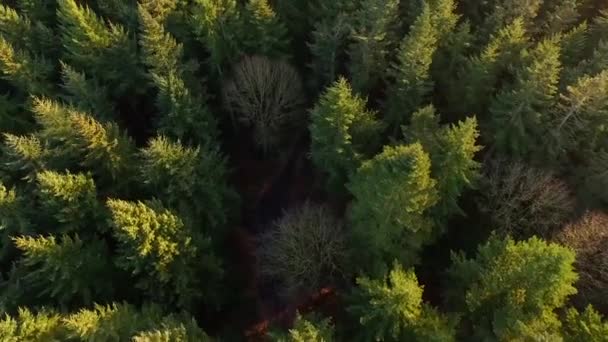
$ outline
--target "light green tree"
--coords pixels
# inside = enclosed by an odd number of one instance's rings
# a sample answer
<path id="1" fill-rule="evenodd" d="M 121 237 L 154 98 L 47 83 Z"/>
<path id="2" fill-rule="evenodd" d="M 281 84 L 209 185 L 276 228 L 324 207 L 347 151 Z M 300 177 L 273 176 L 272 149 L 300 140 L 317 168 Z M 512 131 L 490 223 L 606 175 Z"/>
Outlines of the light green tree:
<path id="1" fill-rule="evenodd" d="M 608 323 L 603 319 L 602 315 L 595 310 L 592 306 L 588 306 L 582 313 L 573 308 L 567 310 L 563 330 L 564 342 L 605 342 L 608 335 Z"/>

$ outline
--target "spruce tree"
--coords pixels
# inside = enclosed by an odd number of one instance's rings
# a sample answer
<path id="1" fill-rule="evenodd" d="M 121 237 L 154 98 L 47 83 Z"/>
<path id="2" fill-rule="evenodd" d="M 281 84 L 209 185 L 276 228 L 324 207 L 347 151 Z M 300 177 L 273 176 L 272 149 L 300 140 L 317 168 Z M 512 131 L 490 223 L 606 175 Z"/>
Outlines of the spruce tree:
<path id="1" fill-rule="evenodd" d="M 0 126 L 4 133 L 19 134 L 30 132 L 32 131 L 34 127 L 30 113 L 24 113 L 19 100 L 7 93 L 5 94 L 0 94 Z"/>
<path id="2" fill-rule="evenodd" d="M 102 241 L 90 240 L 85 243 L 76 234 L 73 238 L 64 234 L 59 242 L 53 236 L 45 237 L 41 236 L 35 237 L 15 237 L 14 241 L 18 249 L 23 253 L 23 257 L 19 262 L 19 266 L 27 268 L 29 272 L 21 279 L 29 295 L 35 295 L 42 299 L 46 297 L 50 298 L 56 303 L 63 307 L 73 304 L 82 304 L 89 305 L 96 301 L 111 298 L 113 286 L 112 281 L 112 272 L 109 251 Z"/>
<path id="3" fill-rule="evenodd" d="M 403 128 L 405 140 L 412 143 L 420 142 L 431 157 L 431 176 L 437 180 L 437 188 L 440 198 L 438 203 L 433 209 L 435 219 L 439 221 L 445 220 L 455 213 L 462 213 L 458 205 L 458 200 L 461 194 L 468 188 L 472 188 L 479 177 L 480 164 L 474 160 L 477 152 L 482 148 L 476 144 L 479 134 L 476 118 L 468 118 L 453 125 L 440 126 L 438 116 L 433 106 L 426 106 L 413 114 L 411 125 Z"/>
<path id="4" fill-rule="evenodd" d="M 433 24 L 431 17 L 431 8 L 426 4 L 421 13 L 412 26 L 409 34 L 402 42 L 398 52 L 398 62 L 392 65 L 388 73 L 394 83 L 389 86 L 388 93 L 387 114 L 385 118 L 394 135 L 400 130 L 400 126 L 407 123 L 410 115 L 416 110 L 433 88 L 433 82 L 430 77 L 430 68 L 438 43 L 438 29 Z"/>
<path id="5" fill-rule="evenodd" d="M 62 70 L 62 77 L 63 89 L 65 93 L 62 98 L 79 110 L 85 112 L 90 113 L 98 120 L 104 122 L 115 118 L 114 110 L 107 87 L 101 85 L 95 80 L 88 77 L 82 72 L 76 70 L 67 64 L 62 62 L 61 64 Z"/>
<path id="6" fill-rule="evenodd" d="M 550 0 L 548 1 L 544 1 L 539 11 L 535 24 L 537 33 L 547 35 L 552 35 L 567 31 L 580 20 L 580 14 L 579 10 L 582 2 L 581 0 Z"/>
<path id="7" fill-rule="evenodd" d="M 9 342 L 27 341 L 36 342 L 60 341 L 68 339 L 67 332 L 62 323 L 62 317 L 52 310 L 44 309 L 33 312 L 26 308 L 20 308 L 14 317 L 6 315 L 0 319 L 0 339 Z"/>
<path id="8" fill-rule="evenodd" d="M 497 95 L 490 107 L 495 146 L 501 153 L 520 158 L 530 157 L 531 154 L 540 152 L 536 149 L 543 143 L 544 130 L 547 126 L 548 113 L 556 96 L 561 64 L 559 56 L 560 51 L 558 39 L 552 38 L 543 41 L 526 56 L 524 64 L 516 73 L 516 79 L 513 85 L 505 88 Z"/>
<path id="9" fill-rule="evenodd" d="M 43 170 L 46 166 L 48 152 L 43 146 L 40 140 L 35 135 L 25 136 L 18 136 L 10 134 L 5 134 L 2 150 L 2 164 L 0 167 L 3 171 L 3 178 L 11 183 L 19 183 L 23 181 L 32 182 L 36 180 L 37 173 Z"/>
<path id="10" fill-rule="evenodd" d="M 309 66 L 314 74 L 315 81 L 314 85 L 319 88 L 324 87 L 336 81 L 340 68 L 339 62 L 343 56 L 347 39 L 350 31 L 348 23 L 348 19 L 345 15 L 341 15 L 334 18 L 318 22 L 313 28 L 311 41 L 308 45 L 312 55 L 312 60 Z"/>
<path id="11" fill-rule="evenodd" d="M 57 3 L 54 1 L 23 0 L 15 0 L 17 8 L 31 20 L 34 21 L 39 21 L 47 25 L 53 24 L 56 15 L 56 11 Z"/>
<path id="12" fill-rule="evenodd" d="M 398 15 L 399 0 L 362 0 L 357 10 L 353 15 L 353 29 L 351 35 L 352 42 L 349 48 L 350 62 L 350 71 L 353 89 L 359 93 L 363 94 L 374 88 L 384 75 L 380 70 L 384 70 L 387 63 L 387 56 L 389 47 L 391 43 L 392 34 L 391 29 Z"/>
<path id="13" fill-rule="evenodd" d="M 225 158 L 214 148 L 199 147 L 195 148 L 183 146 L 179 141 L 175 142 L 161 136 L 150 141 L 148 146 L 141 153 L 141 180 L 151 195 L 158 196 L 170 207 L 178 210 L 184 220 L 201 229 L 206 234 L 219 238 L 224 236 L 230 213 L 229 209 L 235 205 L 236 195 L 226 182 L 227 171 Z"/>
<path id="14" fill-rule="evenodd" d="M 270 337 L 273 342 L 307 342 L 311 341 L 322 342 L 332 342 L 336 340 L 335 335 L 335 329 L 330 320 L 331 319 L 324 319 L 315 314 L 310 314 L 303 316 L 299 313 L 298 313 L 292 328 L 286 333 L 272 333 Z"/>
<path id="15" fill-rule="evenodd" d="M 608 335 L 608 323 L 603 319 L 602 315 L 595 310 L 590 304 L 582 313 L 573 308 L 567 310 L 563 330 L 564 342 L 601 342 L 605 340 Z"/>
<path id="16" fill-rule="evenodd" d="M 328 174 L 327 184 L 329 189 L 335 192 L 341 192 L 350 175 L 354 173 L 366 156 L 367 152 L 373 152 L 379 141 L 379 134 L 382 127 L 375 117 L 375 112 L 366 109 L 366 100 L 354 94 L 349 84 L 344 78 L 340 78 L 322 94 L 317 104 L 312 111 L 310 129 L 312 142 L 311 149 L 312 159 L 316 167 Z"/>
<path id="17" fill-rule="evenodd" d="M 528 43 L 522 19 L 517 19 L 497 32 L 479 55 L 472 58 L 465 65 L 464 69 L 459 75 L 460 83 L 458 84 L 460 91 L 454 91 L 450 100 L 450 107 L 456 108 L 455 112 L 483 115 L 487 110 L 488 105 L 500 83 L 500 75 L 519 60 L 522 51 Z"/>
<path id="18" fill-rule="evenodd" d="M 89 236 L 94 233 L 96 228 L 103 230 L 104 217 L 102 209 L 97 201 L 97 193 L 95 184 L 90 174 L 74 174 L 68 173 L 62 174 L 51 171 L 45 171 L 37 174 L 37 195 L 40 205 L 41 213 L 50 219 L 47 224 L 54 224 L 47 230 L 62 233 L 78 233 L 84 236 Z"/>
<path id="19" fill-rule="evenodd" d="M 49 82 L 53 73 L 53 65 L 43 58 L 34 56 L 23 50 L 16 49 L 0 34 L 0 76 L 11 84 L 24 95 L 34 94 L 35 95 L 43 95 L 53 93 L 53 85 Z"/>
<path id="20" fill-rule="evenodd" d="M 107 22 L 101 18 L 88 7 L 79 5 L 75 0 L 58 0 L 59 8 L 57 13 L 61 35 L 61 40 L 65 49 L 65 61 L 78 70 L 82 70 L 93 77 L 110 85 L 113 96 L 118 97 L 125 95 L 127 91 L 138 93 L 146 91 L 142 81 L 143 74 L 138 59 L 136 41 L 132 38 L 124 27 L 118 24 Z"/>
<path id="21" fill-rule="evenodd" d="M 569 295 L 577 293 L 573 285 L 577 278 L 573 268 L 575 256 L 573 251 L 560 245 L 547 243 L 535 237 L 527 241 L 515 242 L 509 238 L 502 240 L 493 237 L 486 243 L 478 247 L 477 253 L 474 259 L 468 259 L 461 255 L 453 255 L 453 264 L 448 271 L 450 288 L 446 290 L 453 309 L 464 313 L 465 322 L 471 324 L 474 338 L 482 340 L 513 340 L 530 338 L 543 334 L 552 340 L 559 332 L 560 323 L 553 311 L 562 306 Z"/>
<path id="22" fill-rule="evenodd" d="M 588 37 L 587 38 L 589 29 L 586 21 L 581 23 L 563 34 L 561 41 L 561 61 L 564 68 L 563 73 L 568 74 L 568 68 L 571 68 L 575 66 L 585 58 L 584 52 Z M 561 83 L 565 83 L 563 79 Z"/>
<path id="23" fill-rule="evenodd" d="M 157 106 L 161 113 L 157 125 L 161 134 L 193 144 L 201 144 L 214 143 L 219 134 L 216 121 L 207 108 L 200 87 L 197 87 L 194 78 L 190 76 L 193 72 L 186 63 L 183 63 L 183 47 L 174 40 L 164 29 L 144 8 L 140 5 L 140 19 L 142 26 L 141 44 L 144 50 L 145 62 L 151 69 L 152 81 L 159 91 L 157 97 Z"/>
<path id="24" fill-rule="evenodd" d="M 243 12 L 243 30 L 244 34 L 243 51 L 250 55 L 261 55 L 272 58 L 277 58 L 287 55 L 287 51 L 289 47 L 286 28 L 274 11 L 267 0 L 248 0 Z"/>
<path id="25" fill-rule="evenodd" d="M 0 5 L 0 35 L 15 48 L 37 56 L 45 55 L 51 57 L 55 55 L 57 48 L 55 42 L 54 32 L 38 20 L 34 24 L 29 18 L 18 13 L 12 8 L 6 5 Z"/>
<path id="26" fill-rule="evenodd" d="M 202 234 L 185 225 L 181 219 L 157 201 L 146 204 L 109 199 L 107 204 L 112 216 L 113 235 L 120 244 L 115 261 L 118 267 L 131 272 L 137 280 L 136 286 L 144 291 L 150 298 L 168 303 L 174 303 L 183 308 L 192 308 L 201 299 L 212 301 L 213 290 L 221 273 L 218 261 L 210 250 L 210 240 Z"/>
<path id="27" fill-rule="evenodd" d="M 35 229 L 29 217 L 31 214 L 30 208 L 27 204 L 27 199 L 17 192 L 15 188 L 8 188 L 0 182 L 0 261 L 4 262 L 10 260 L 11 257 L 14 257 L 14 247 L 12 243 L 11 237 L 22 234 L 29 234 Z"/>
<path id="28" fill-rule="evenodd" d="M 521 19 L 523 24 L 527 31 L 531 31 L 534 27 L 534 20 L 538 15 L 544 0 L 506 0 L 504 1 L 496 1 L 492 13 L 486 17 L 484 22 L 481 26 L 479 34 L 479 38 L 483 40 L 486 39 L 500 30 L 505 26 L 518 19 Z"/>
<path id="29" fill-rule="evenodd" d="M 380 274 L 391 261 L 396 259 L 403 264 L 411 266 L 418 261 L 418 255 L 424 244 L 428 242 L 433 232 L 433 223 L 427 215 L 430 209 L 437 203 L 438 197 L 436 182 L 431 176 L 431 159 L 419 143 L 406 146 L 385 147 L 383 152 L 372 159 L 363 163 L 351 180 L 348 187 L 354 198 L 349 218 L 352 225 L 352 246 L 355 257 L 360 268 L 372 274 Z"/>
<path id="30" fill-rule="evenodd" d="M 357 285 L 350 296 L 347 311 L 357 319 L 361 325 L 359 338 L 364 341 L 455 341 L 455 334 L 453 322 L 441 316 L 431 307 L 422 301 L 423 286 L 419 285 L 418 280 L 413 270 L 405 270 L 396 262 L 388 274 L 376 280 L 365 277 L 357 278 Z"/>

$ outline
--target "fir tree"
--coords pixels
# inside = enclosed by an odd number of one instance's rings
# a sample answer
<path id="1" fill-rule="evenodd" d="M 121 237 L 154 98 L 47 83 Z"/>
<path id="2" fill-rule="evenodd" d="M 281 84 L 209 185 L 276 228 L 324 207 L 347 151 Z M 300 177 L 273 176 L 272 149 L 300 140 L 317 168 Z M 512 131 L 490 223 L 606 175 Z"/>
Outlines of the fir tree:
<path id="1" fill-rule="evenodd" d="M 37 173 L 46 167 L 47 151 L 42 145 L 39 139 L 33 135 L 27 136 L 18 136 L 10 134 L 4 134 L 4 142 L 2 150 L 2 162 L 3 178 L 11 181 L 11 183 L 18 183 L 22 181 L 31 182 L 35 181 Z"/>
<path id="2" fill-rule="evenodd" d="M 366 109 L 366 101 L 353 93 L 351 87 L 344 78 L 340 78 L 322 94 L 319 101 L 311 113 L 312 122 L 310 126 L 310 130 L 312 139 L 311 152 L 312 159 L 316 167 L 328 174 L 327 185 L 333 191 L 340 192 L 350 175 L 354 173 L 366 156 L 366 152 L 375 152 L 374 147 L 378 145 L 378 136 L 382 127 L 375 118 L 375 113 Z"/>
<path id="3" fill-rule="evenodd" d="M 540 334 L 556 336 L 560 324 L 553 310 L 562 306 L 569 295 L 577 293 L 573 285 L 577 278 L 573 268 L 575 256 L 571 250 L 556 244 L 549 244 L 535 237 L 519 243 L 509 239 L 502 240 L 494 238 L 479 247 L 475 259 L 467 259 L 462 255 L 454 255 L 453 264 L 448 271 L 450 288 L 447 294 L 454 309 L 464 311 L 466 320 L 472 325 L 475 338 L 480 339 L 516 340 L 529 338 Z"/>
<path id="4" fill-rule="evenodd" d="M 90 175 L 65 173 L 67 174 L 61 174 L 51 171 L 45 171 L 37 174 L 37 193 L 42 213 L 48 217 L 53 218 L 48 221 L 54 223 L 53 231 L 64 233 L 79 233 L 87 236 L 94 232 L 93 229 L 104 221 L 103 213 L 97 201 L 97 193 L 94 182 Z"/>
<path id="5" fill-rule="evenodd" d="M 608 322 L 604 321 L 602 315 L 595 310 L 592 306 L 588 306 L 582 313 L 572 308 L 568 309 L 563 328 L 564 342 L 600 342 L 605 340 L 608 335 Z"/>
<path id="6" fill-rule="evenodd" d="M 26 308 L 20 308 L 17 314 L 14 318 L 7 315 L 0 320 L 0 339 L 9 342 L 27 341 L 36 342 L 61 341 L 67 339 L 67 333 L 62 323 L 62 317 L 58 314 L 51 310 L 44 309 L 37 312 L 33 312 Z"/>
<path id="7" fill-rule="evenodd" d="M 350 219 L 352 226 L 352 246 L 360 266 L 364 270 L 377 274 L 392 260 L 396 259 L 406 265 L 412 265 L 417 262 L 419 252 L 424 244 L 428 242 L 433 232 L 433 223 L 427 215 L 429 210 L 437 203 L 438 197 L 435 180 L 431 178 L 431 160 L 420 144 L 416 143 L 409 146 L 385 147 L 383 152 L 371 160 L 364 162 L 352 179 L 348 187 L 355 198 L 350 213 Z"/>
<path id="8" fill-rule="evenodd" d="M 286 334 L 271 334 L 271 340 L 277 342 L 307 342 L 311 341 L 322 342 L 331 342 L 335 341 L 335 329 L 329 319 L 323 319 L 317 315 L 311 314 L 304 316 L 298 313 L 293 326 Z"/>
<path id="9" fill-rule="evenodd" d="M 184 308 L 193 307 L 196 299 L 212 296 L 210 289 L 214 287 L 221 272 L 217 260 L 210 251 L 210 240 L 186 226 L 180 218 L 157 202 L 152 202 L 147 205 L 140 202 L 136 203 L 118 200 L 108 200 L 107 205 L 111 212 L 114 237 L 119 241 L 120 245 L 116 262 L 117 266 L 132 273 L 137 278 L 137 287 L 143 290 L 152 298 L 170 303 L 174 302 Z M 206 282 L 203 286 L 199 277 L 204 274 Z"/>
<path id="10" fill-rule="evenodd" d="M 350 71 L 353 87 L 358 93 L 365 93 L 375 87 L 378 81 L 383 78 L 383 74 L 379 71 L 384 69 L 387 61 L 386 57 L 391 40 L 391 28 L 397 18 L 399 1 L 395 0 L 364 0 L 360 2 L 358 10 L 353 15 L 353 29 L 351 35 L 353 42 L 350 46 L 349 50 L 350 60 Z"/>
<path id="11" fill-rule="evenodd" d="M 52 24 L 55 18 L 56 12 L 57 3 L 54 1 L 23 0 L 16 0 L 17 7 L 31 20 L 35 21 L 39 21 L 47 25 Z"/>
<path id="12" fill-rule="evenodd" d="M 142 73 L 138 61 L 136 42 L 120 24 L 107 23 L 96 14 L 88 7 L 78 5 L 75 0 L 58 0 L 59 7 L 57 15 L 60 26 L 61 37 L 66 53 L 64 57 L 67 63 L 99 80 L 111 85 L 112 95 L 118 97 L 124 95 L 128 90 L 136 93 L 145 91 L 145 87 L 142 87 Z"/>
<path id="13" fill-rule="evenodd" d="M 18 194 L 14 188 L 8 188 L 0 182 L 0 261 L 5 261 L 12 257 L 14 250 L 11 237 L 20 234 L 27 234 L 33 231 L 33 227 L 29 217 L 31 213 L 26 200 L 22 195 Z"/>
<path id="14" fill-rule="evenodd" d="M 243 55 L 243 49 L 242 42 L 244 38 L 242 18 L 238 9 L 236 0 L 197 0 L 193 10 L 192 25 L 198 40 L 205 46 L 209 54 L 207 64 L 216 77 L 223 75 L 226 69 L 237 61 Z"/>
<path id="15" fill-rule="evenodd" d="M 218 238 L 224 236 L 226 226 L 229 216 L 229 208 L 234 205 L 236 195 L 226 182 L 226 162 L 221 154 L 215 149 L 197 147 L 193 148 L 185 147 L 178 142 L 173 142 L 163 137 L 159 137 L 150 141 L 148 147 L 142 150 L 141 179 L 152 195 L 160 196 L 167 205 L 179 211 L 184 219 L 188 220 L 194 226 L 200 226 L 205 233 Z"/>
<path id="16" fill-rule="evenodd" d="M 315 85 L 320 88 L 324 87 L 336 81 L 340 68 L 339 62 L 343 56 L 346 42 L 349 34 L 350 28 L 348 24 L 348 19 L 344 14 L 337 17 L 321 21 L 315 24 L 312 34 L 311 42 L 307 43 L 312 55 L 312 61 L 309 66 L 315 76 Z"/>
<path id="17" fill-rule="evenodd" d="M 550 35 L 558 34 L 562 32 L 566 31 L 579 21 L 580 17 L 579 9 L 582 2 L 581 0 L 552 0 L 548 1 L 544 1 L 539 11 L 535 25 L 536 26 L 536 30 L 539 34 Z"/>
<path id="18" fill-rule="evenodd" d="M 564 72 L 568 72 L 567 68 L 571 68 L 575 66 L 584 59 L 584 52 L 588 37 L 588 25 L 585 21 L 563 34 L 561 41 L 561 61 L 564 68 Z"/>
<path id="19" fill-rule="evenodd" d="M 20 134 L 32 131 L 33 129 L 33 124 L 31 116 L 23 112 L 19 102 L 14 97 L 7 93 L 8 94 L 0 94 L 0 126 L 5 133 Z"/>
<path id="20" fill-rule="evenodd" d="M 15 48 L 37 56 L 44 54 L 50 57 L 54 56 L 57 49 L 54 36 L 53 31 L 42 23 L 38 21 L 34 23 L 27 17 L 19 14 L 13 9 L 6 5 L 0 5 L 0 35 Z"/>
<path id="21" fill-rule="evenodd" d="M 90 113 L 98 120 L 104 122 L 115 118 L 114 110 L 107 87 L 100 85 L 96 80 L 89 78 L 83 73 L 76 70 L 65 63 L 61 63 L 63 88 L 66 93 L 62 97 L 73 106 L 81 111 Z"/>
<path id="22" fill-rule="evenodd" d="M 451 214 L 462 212 L 458 205 L 458 199 L 465 190 L 474 186 L 475 182 L 479 177 L 479 171 L 480 165 L 474 159 L 476 154 L 482 148 L 475 143 L 479 135 L 476 118 L 469 118 L 454 125 L 440 127 L 439 118 L 433 106 L 427 106 L 414 113 L 410 126 L 403 128 L 406 141 L 413 143 L 419 141 L 430 155 L 432 163 L 432 177 L 437 180 L 437 187 L 440 198 L 434 210 L 434 217 L 440 221 L 448 218 Z"/>
<path id="23" fill-rule="evenodd" d="M 433 83 L 430 77 L 430 68 L 438 42 L 438 32 L 431 19 L 431 8 L 426 4 L 421 13 L 412 26 L 410 32 L 401 44 L 398 53 L 398 62 L 392 66 L 388 72 L 394 83 L 388 88 L 388 99 L 386 120 L 394 135 L 399 131 L 401 125 L 407 123 L 410 115 L 424 102 L 426 97 L 433 87 Z"/>
<path id="24" fill-rule="evenodd" d="M 555 39 L 549 39 L 542 42 L 525 57 L 526 61 L 521 69 L 517 71 L 515 84 L 502 90 L 497 96 L 491 105 L 490 110 L 496 148 L 504 154 L 520 157 L 528 157 L 533 153 L 539 153 L 534 149 L 541 145 L 546 125 L 548 112 L 556 96 L 561 64 L 559 58 L 559 41 Z"/>
<path id="25" fill-rule="evenodd" d="M 214 143 L 218 135 L 217 123 L 205 104 L 202 95 L 196 95 L 202 91 L 196 85 L 192 78 L 185 79 L 187 75 L 192 73 L 188 65 L 182 62 L 183 56 L 183 47 L 174 40 L 163 28 L 144 8 L 140 6 L 140 18 L 143 29 L 141 44 L 144 50 L 146 64 L 151 68 L 151 74 L 154 84 L 158 89 L 157 106 L 162 113 L 158 121 L 159 133 L 194 144 Z"/>
<path id="26" fill-rule="evenodd" d="M 111 282 L 112 276 L 109 252 L 103 242 L 95 240 L 87 241 L 86 245 L 78 236 L 72 237 L 64 235 L 59 243 L 53 236 L 45 237 L 15 237 L 14 241 L 18 249 L 22 251 L 23 257 L 20 261 L 20 266 L 28 268 L 29 272 L 21 280 L 25 282 L 24 286 L 28 289 L 29 295 L 34 294 L 42 298 L 49 297 L 61 306 L 65 306 L 74 303 L 89 305 L 98 300 L 103 300 L 111 297 L 113 287 Z"/>
<path id="27" fill-rule="evenodd" d="M 53 65 L 43 58 L 34 56 L 22 50 L 15 49 L 7 40 L 0 35 L 0 77 L 8 81 L 16 88 L 25 95 L 31 94 L 38 95 L 43 95 L 52 93 L 53 89 L 49 81 L 53 72 Z"/>
<path id="28" fill-rule="evenodd" d="M 361 325 L 359 338 L 363 341 L 454 341 L 455 333 L 453 323 L 436 313 L 434 309 L 422 301 L 423 286 L 419 285 L 418 280 L 413 270 L 405 270 L 396 262 L 388 275 L 377 280 L 362 277 L 357 279 L 357 286 L 353 291 L 347 311 L 357 319 Z"/>
<path id="29" fill-rule="evenodd" d="M 281 57 L 287 54 L 289 43 L 287 39 L 287 29 L 273 10 L 267 0 L 248 0 L 243 13 L 243 31 L 245 35 L 243 43 L 243 51 L 250 55 L 261 55 L 273 58 Z"/>
<path id="30" fill-rule="evenodd" d="M 491 14 L 487 16 L 484 22 L 481 26 L 480 39 L 486 39 L 503 28 L 505 26 L 513 22 L 514 20 L 521 19 L 524 26 L 529 32 L 534 26 L 534 20 L 538 15 L 544 0 L 507 0 L 503 1 L 496 1 L 494 8 Z"/>

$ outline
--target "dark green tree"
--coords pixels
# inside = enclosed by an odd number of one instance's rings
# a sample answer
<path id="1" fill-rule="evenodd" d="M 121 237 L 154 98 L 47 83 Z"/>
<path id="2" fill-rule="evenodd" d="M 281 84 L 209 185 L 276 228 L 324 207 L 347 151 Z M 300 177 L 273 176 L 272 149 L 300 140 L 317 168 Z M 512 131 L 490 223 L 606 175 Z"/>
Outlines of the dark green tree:
<path id="1" fill-rule="evenodd" d="M 0 34 L 0 77 L 9 82 L 23 94 L 43 95 L 52 93 L 54 86 L 49 82 L 53 73 L 53 65 L 43 58 L 32 55 L 23 50 L 16 49 Z"/>
<path id="2" fill-rule="evenodd" d="M 56 55 L 57 47 L 53 31 L 40 21 L 33 22 L 26 16 L 22 15 L 7 5 L 0 5 L 0 35 L 15 48 L 37 56 L 45 55 L 52 57 Z"/>
<path id="3" fill-rule="evenodd" d="M 289 44 L 286 28 L 274 11 L 267 0 L 248 0 L 242 13 L 244 38 L 243 45 L 243 51 L 250 55 L 261 55 L 273 58 L 281 57 L 287 55 Z"/>

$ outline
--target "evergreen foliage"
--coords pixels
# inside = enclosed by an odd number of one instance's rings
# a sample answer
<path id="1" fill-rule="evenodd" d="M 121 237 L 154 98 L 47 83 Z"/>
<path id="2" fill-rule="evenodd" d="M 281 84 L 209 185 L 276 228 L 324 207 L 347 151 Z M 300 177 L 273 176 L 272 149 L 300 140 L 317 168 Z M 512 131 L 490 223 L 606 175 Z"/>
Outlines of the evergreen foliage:
<path id="1" fill-rule="evenodd" d="M 592 306 L 589 306 L 581 313 L 574 309 L 569 309 L 566 314 L 566 318 L 564 324 L 564 341 L 569 342 L 584 342 L 582 341 L 597 342 L 604 341 L 608 335 L 608 323 L 604 321 L 602 315 L 597 312 Z"/>
<path id="2" fill-rule="evenodd" d="M 374 274 L 380 274 L 391 261 L 396 259 L 403 264 L 411 266 L 418 261 L 418 255 L 423 245 L 429 241 L 433 231 L 433 223 L 427 213 L 438 202 L 437 182 L 431 176 L 431 159 L 418 142 L 407 146 L 385 147 L 383 152 L 372 159 L 363 163 L 351 180 L 348 187 L 355 199 L 350 214 L 352 229 L 353 251 L 359 267 Z"/>
<path id="3" fill-rule="evenodd" d="M 312 142 L 311 147 L 311 157 L 317 168 L 327 173 L 327 184 L 329 189 L 337 192 L 341 191 L 349 176 L 354 173 L 369 152 L 373 153 L 379 142 L 377 137 L 383 125 L 375 119 L 376 114 L 366 108 L 366 100 L 354 94 L 348 82 L 344 78 L 340 78 L 322 94 L 317 104 L 311 112 L 311 120 L 310 129 Z"/>
<path id="4" fill-rule="evenodd" d="M 335 341 L 335 330 L 329 319 L 323 319 L 313 314 L 303 316 L 298 313 L 293 326 L 286 334 L 276 334 L 272 337 L 272 341 L 281 342 L 306 342 L 310 341 L 323 342 L 331 342 Z"/>

